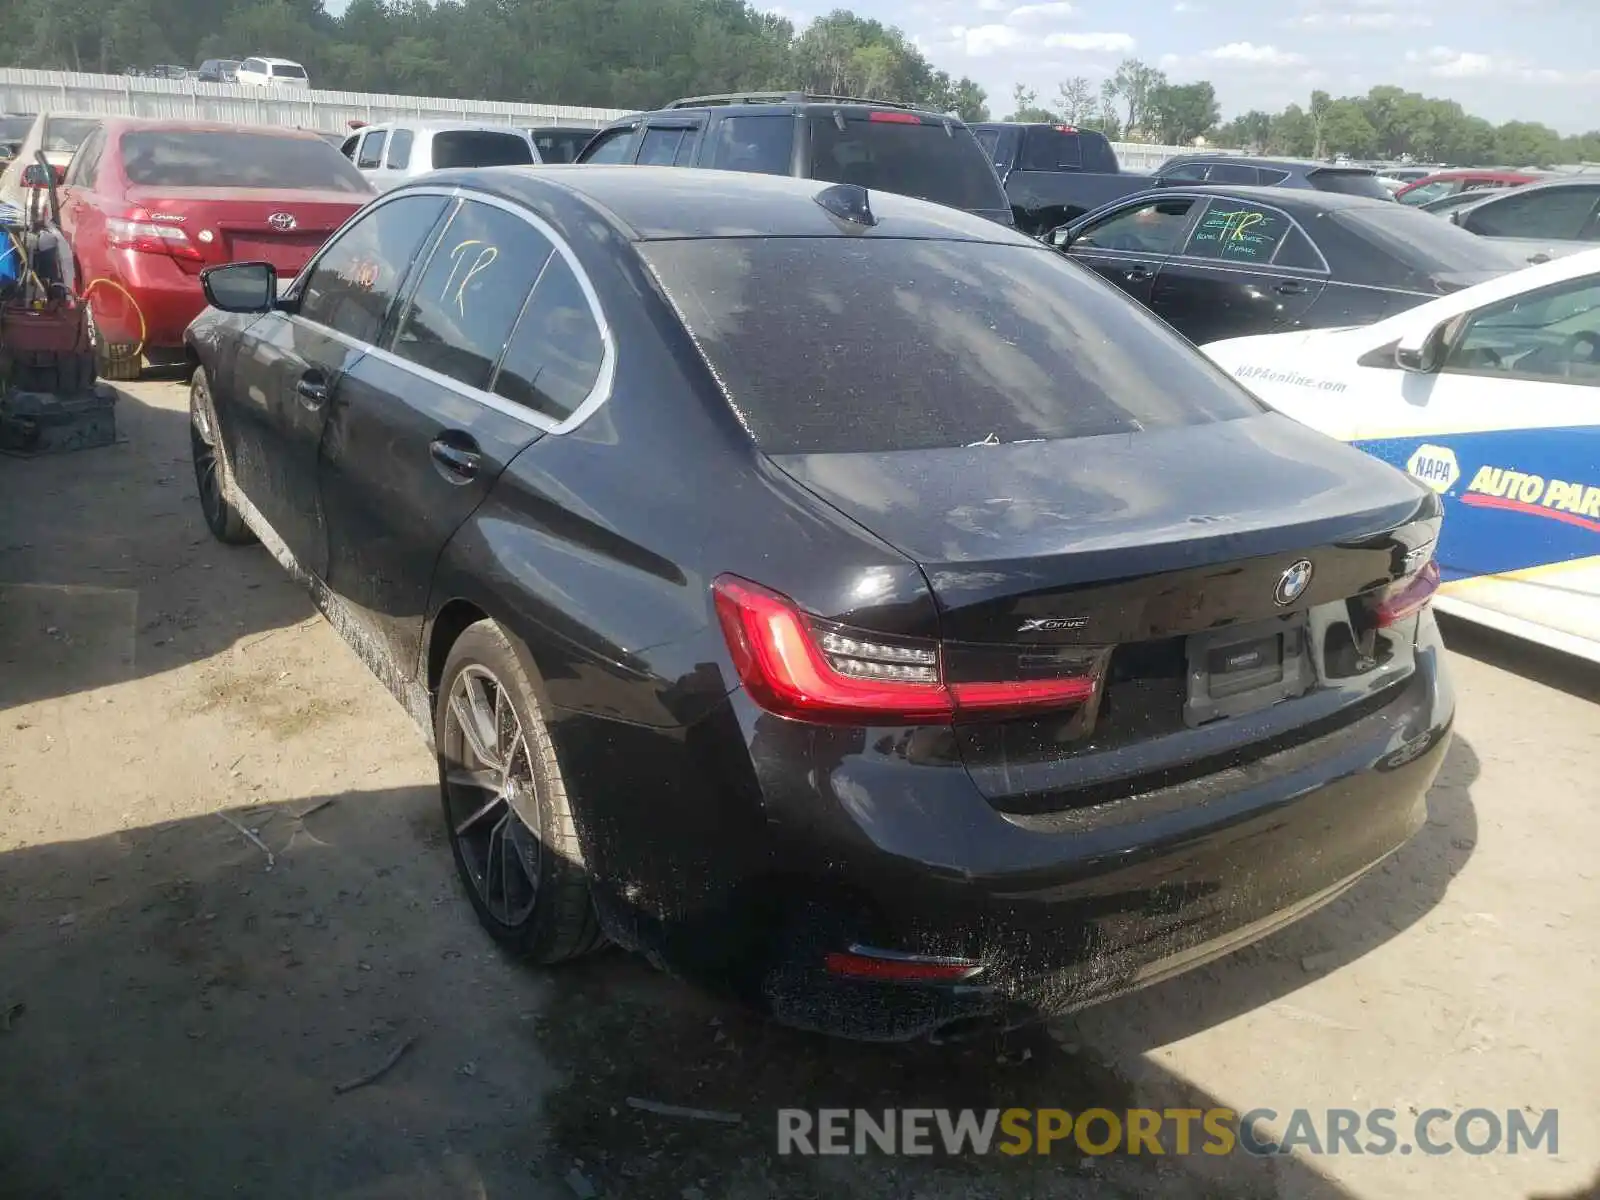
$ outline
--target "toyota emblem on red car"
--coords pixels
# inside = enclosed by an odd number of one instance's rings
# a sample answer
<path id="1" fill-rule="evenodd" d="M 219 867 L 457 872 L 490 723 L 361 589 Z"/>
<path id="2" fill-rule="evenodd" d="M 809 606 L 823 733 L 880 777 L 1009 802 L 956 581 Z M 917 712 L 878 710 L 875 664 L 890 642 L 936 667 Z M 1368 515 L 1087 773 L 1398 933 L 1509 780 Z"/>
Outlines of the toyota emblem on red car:
<path id="1" fill-rule="evenodd" d="M 296 218 L 293 214 L 285 212 L 278 212 L 270 215 L 267 219 L 269 224 L 278 231 L 285 232 L 293 230 L 297 224 Z"/>

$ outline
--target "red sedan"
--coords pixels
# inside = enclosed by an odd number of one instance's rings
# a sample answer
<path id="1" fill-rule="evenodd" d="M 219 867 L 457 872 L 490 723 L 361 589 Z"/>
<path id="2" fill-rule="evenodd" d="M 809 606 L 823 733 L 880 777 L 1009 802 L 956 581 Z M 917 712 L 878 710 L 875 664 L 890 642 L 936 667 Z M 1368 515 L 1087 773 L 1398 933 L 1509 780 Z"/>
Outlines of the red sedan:
<path id="1" fill-rule="evenodd" d="M 205 306 L 199 275 L 208 266 L 242 260 L 267 261 L 286 279 L 293 277 L 337 228 L 372 197 L 372 188 L 347 159 L 317 133 L 293 129 L 109 118 L 83 143 L 69 166 L 61 191 L 61 223 L 74 251 L 92 315 L 101 376 L 113 379 L 137 379 L 144 357 L 156 363 L 182 360 L 184 330 Z"/>
<path id="2" fill-rule="evenodd" d="M 1402 203 L 1410 205 L 1422 204 L 1464 191 L 1489 190 L 1518 186 L 1543 179 L 1543 175 L 1522 171 L 1486 170 L 1458 170 L 1435 173 L 1418 180 L 1395 193 L 1395 198 Z"/>

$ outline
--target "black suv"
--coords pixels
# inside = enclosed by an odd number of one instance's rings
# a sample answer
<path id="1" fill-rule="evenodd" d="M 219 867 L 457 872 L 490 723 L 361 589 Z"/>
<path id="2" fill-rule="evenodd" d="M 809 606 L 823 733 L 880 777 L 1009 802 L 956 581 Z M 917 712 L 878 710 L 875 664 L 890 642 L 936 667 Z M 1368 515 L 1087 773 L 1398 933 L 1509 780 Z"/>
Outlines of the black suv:
<path id="1" fill-rule="evenodd" d="M 577 158 L 580 163 L 699 167 L 808 178 L 909 195 L 1012 224 L 1011 207 L 983 150 L 962 120 L 893 102 L 800 93 L 748 93 L 684 98 L 652 113 L 634 114 L 600 131 Z"/>

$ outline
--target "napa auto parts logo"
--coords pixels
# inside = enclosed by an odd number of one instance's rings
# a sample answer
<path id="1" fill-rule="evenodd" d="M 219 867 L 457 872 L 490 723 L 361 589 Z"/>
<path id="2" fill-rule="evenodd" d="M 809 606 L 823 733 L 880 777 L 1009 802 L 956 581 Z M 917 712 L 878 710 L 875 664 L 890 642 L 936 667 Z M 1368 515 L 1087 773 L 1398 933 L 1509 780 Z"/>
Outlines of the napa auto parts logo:
<path id="1" fill-rule="evenodd" d="M 1429 444 L 1419 445 L 1407 461 L 1406 469 L 1409 474 L 1439 494 L 1444 494 L 1460 479 L 1461 473 L 1455 453 L 1451 448 Z"/>
<path id="2" fill-rule="evenodd" d="M 1476 472 L 1460 502 L 1476 507 L 1499 509 L 1548 518 L 1600 533 L 1600 487 L 1579 482 L 1546 477 L 1505 468 L 1485 465 Z"/>

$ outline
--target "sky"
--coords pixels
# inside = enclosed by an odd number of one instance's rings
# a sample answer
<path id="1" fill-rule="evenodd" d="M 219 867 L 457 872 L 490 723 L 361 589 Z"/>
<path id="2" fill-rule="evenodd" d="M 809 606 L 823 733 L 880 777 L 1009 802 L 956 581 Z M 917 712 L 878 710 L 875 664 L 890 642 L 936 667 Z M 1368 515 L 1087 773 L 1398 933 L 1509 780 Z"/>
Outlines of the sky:
<path id="1" fill-rule="evenodd" d="M 776 0 L 756 0 L 758 6 L 787 15 L 797 26 L 838 7 L 899 27 L 938 69 L 973 78 L 986 89 L 995 116 L 1009 112 L 1015 82 L 1036 90 L 1040 104 L 1051 105 L 1061 79 L 1084 74 L 1097 84 L 1130 55 L 1163 69 L 1174 83 L 1206 78 L 1214 84 L 1225 119 L 1251 108 L 1278 111 L 1292 101 L 1305 105 L 1313 88 L 1337 95 L 1362 94 L 1376 84 L 1394 84 L 1431 96 L 1455 99 L 1469 112 L 1499 123 L 1510 120 L 1540 121 L 1568 134 L 1600 127 L 1600 73 L 1592 49 L 1600 32 L 1600 5 L 1593 0 L 1307 0 Z M 329 11 L 341 11 L 347 0 L 327 0 Z"/>

